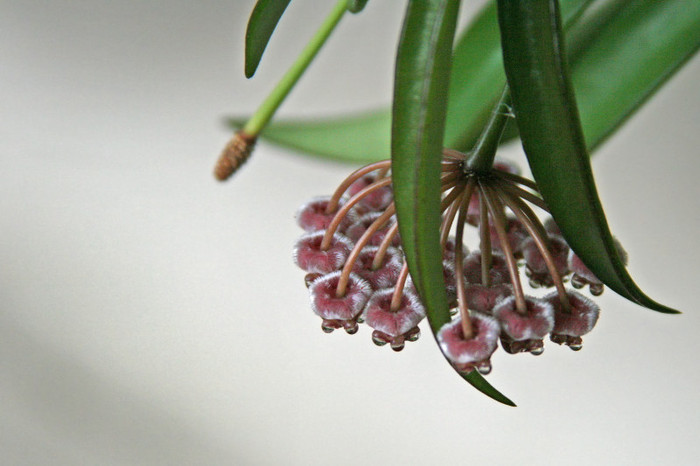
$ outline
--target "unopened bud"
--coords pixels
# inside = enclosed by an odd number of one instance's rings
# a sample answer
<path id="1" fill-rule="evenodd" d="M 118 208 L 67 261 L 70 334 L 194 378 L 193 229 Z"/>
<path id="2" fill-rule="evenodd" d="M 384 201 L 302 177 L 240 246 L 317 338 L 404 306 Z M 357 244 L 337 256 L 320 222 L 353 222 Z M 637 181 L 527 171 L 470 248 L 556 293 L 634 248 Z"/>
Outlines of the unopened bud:
<path id="1" fill-rule="evenodd" d="M 215 177 L 220 181 L 224 181 L 234 174 L 238 169 L 250 156 L 255 144 L 257 137 L 250 136 L 239 130 L 227 144 L 221 154 L 215 166 L 214 173 Z"/>

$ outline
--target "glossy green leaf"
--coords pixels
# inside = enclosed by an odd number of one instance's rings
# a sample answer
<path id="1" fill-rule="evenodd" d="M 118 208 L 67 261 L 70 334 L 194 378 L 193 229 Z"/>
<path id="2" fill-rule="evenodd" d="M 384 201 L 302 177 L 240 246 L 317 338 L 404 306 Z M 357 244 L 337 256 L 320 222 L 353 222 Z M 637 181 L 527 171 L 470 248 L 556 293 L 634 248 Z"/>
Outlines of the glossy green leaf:
<path id="1" fill-rule="evenodd" d="M 362 11 L 365 7 L 368 1 L 369 0 L 348 0 L 347 7 L 348 11 L 352 13 L 357 13 Z"/>
<path id="2" fill-rule="evenodd" d="M 460 374 L 466 381 L 480 392 L 497 401 L 508 406 L 516 407 L 515 403 L 496 389 L 477 371 L 473 371 L 465 375 Z"/>
<path id="3" fill-rule="evenodd" d="M 392 174 L 397 214 L 402 243 L 411 275 L 424 303 L 430 327 L 434 333 L 451 320 L 442 272 L 442 256 L 439 237 L 441 192 L 440 187 L 441 159 L 452 44 L 459 5 L 459 0 L 423 0 L 409 2 L 397 52 L 392 120 Z M 511 401 L 495 389 L 475 371 L 464 378 L 475 387 L 495 400 L 512 405 Z"/>
<path id="4" fill-rule="evenodd" d="M 570 52 L 574 85 L 584 133 L 589 150 L 593 150 L 612 133 L 700 48 L 700 1 L 672 0 L 640 0 L 632 2 L 616 0 L 608 10 L 597 14 L 604 19 L 596 28 L 596 34 L 586 40 L 584 28 L 572 29 L 572 42 L 585 42 L 579 50 Z"/>
<path id="5" fill-rule="evenodd" d="M 499 16 L 505 68 L 521 138 L 530 166 L 541 193 L 559 227 L 574 251 L 600 280 L 616 292 L 638 304 L 662 312 L 677 312 L 650 299 L 633 282 L 616 250 L 596 190 L 565 57 L 559 10 L 556 0 L 498 0 Z"/>
<path id="6" fill-rule="evenodd" d="M 392 120 L 392 137 L 391 142 L 393 183 L 400 233 L 411 275 L 428 311 L 429 322 L 434 332 L 450 320 L 442 268 L 439 238 L 441 192 L 440 188 L 441 158 L 449 76 L 451 49 L 459 2 L 454 0 L 409 1 L 397 54 Z"/>
<path id="7" fill-rule="evenodd" d="M 262 56 L 271 36 L 287 6 L 291 0 L 258 0 L 252 12 L 248 22 L 245 39 L 245 75 L 248 79 L 253 76 L 258 66 Z"/>

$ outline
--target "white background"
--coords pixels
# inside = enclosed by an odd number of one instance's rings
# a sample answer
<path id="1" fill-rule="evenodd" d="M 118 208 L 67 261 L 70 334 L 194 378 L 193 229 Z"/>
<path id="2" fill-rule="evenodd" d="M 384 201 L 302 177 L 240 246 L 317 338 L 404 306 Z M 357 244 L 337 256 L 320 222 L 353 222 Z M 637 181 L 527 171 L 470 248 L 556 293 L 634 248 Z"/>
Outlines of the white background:
<path id="1" fill-rule="evenodd" d="M 210 175 L 214 161 L 230 134 L 221 123 L 223 115 L 251 113 L 331 7 L 320 2 L 293 2 L 275 34 L 254 80 L 244 80 L 242 40 L 252 1 L 23 1 L 0 1 L 0 452 L 4 465 L 222 464 L 262 465 L 369 464 L 692 464 L 700 457 L 698 371 L 700 312 L 697 305 L 700 148 L 700 60 L 694 59 L 594 157 L 594 169 L 611 227 L 630 252 L 630 273 L 653 298 L 685 311 L 681 316 L 662 315 L 634 305 L 608 291 L 600 300 L 603 315 L 579 354 L 549 343 L 543 356 L 494 354 L 491 382 L 519 403 L 519 408 L 504 407 L 476 393 L 448 368 L 429 334 L 399 353 L 372 345 L 367 328 L 352 338 L 339 331 L 326 336 L 309 308 L 301 272 L 291 263 L 291 247 L 300 232 L 292 219 L 297 206 L 314 195 L 329 193 L 351 168 L 304 157 L 263 143 L 231 183 L 217 184 Z M 281 111 L 283 115 L 327 115 L 389 104 L 393 55 L 404 3 L 373 1 L 360 16 L 348 16 Z M 522 161 L 519 147 L 510 147 L 504 154 Z"/>

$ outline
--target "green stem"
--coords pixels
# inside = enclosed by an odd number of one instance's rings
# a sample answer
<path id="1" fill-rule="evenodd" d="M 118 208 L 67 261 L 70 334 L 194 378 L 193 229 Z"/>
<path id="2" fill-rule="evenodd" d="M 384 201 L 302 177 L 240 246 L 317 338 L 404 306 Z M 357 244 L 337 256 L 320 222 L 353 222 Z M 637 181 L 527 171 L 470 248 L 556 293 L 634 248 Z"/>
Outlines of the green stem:
<path id="1" fill-rule="evenodd" d="M 472 150 L 469 153 L 465 161 L 465 169 L 471 171 L 484 173 L 489 171 L 493 165 L 494 160 L 498 144 L 510 114 L 511 113 L 503 111 L 509 108 L 510 94 L 508 86 L 506 85 L 487 122 Z"/>
<path id="2" fill-rule="evenodd" d="M 266 126 L 274 114 L 316 55 L 347 10 L 347 0 L 339 0 L 332 11 L 289 69 L 276 86 L 244 126 L 242 132 L 249 136 L 256 137 Z"/>

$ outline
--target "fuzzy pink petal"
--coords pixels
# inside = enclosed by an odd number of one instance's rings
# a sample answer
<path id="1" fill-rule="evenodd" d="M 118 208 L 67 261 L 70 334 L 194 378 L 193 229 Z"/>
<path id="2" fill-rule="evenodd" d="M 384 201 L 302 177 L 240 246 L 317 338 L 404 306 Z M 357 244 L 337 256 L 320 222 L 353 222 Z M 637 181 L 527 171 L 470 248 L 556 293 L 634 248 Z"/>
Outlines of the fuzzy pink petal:
<path id="1" fill-rule="evenodd" d="M 516 310 L 515 297 L 507 297 L 493 308 L 493 316 L 498 320 L 504 333 L 513 340 L 518 340 L 541 339 L 551 331 L 554 325 L 554 310 L 549 302 L 544 300 L 530 297 L 526 297 L 526 303 L 527 311 L 525 315 L 521 314 Z"/>
<path id="2" fill-rule="evenodd" d="M 385 210 L 390 205 L 393 200 L 393 191 L 391 186 L 384 186 L 373 191 L 361 199 L 357 204 L 366 212 L 374 211 L 377 212 Z M 376 175 L 365 175 L 350 186 L 348 195 L 353 196 L 376 181 L 377 181 Z"/>
<path id="3" fill-rule="evenodd" d="M 325 274 L 340 269 L 344 264 L 353 247 L 353 243 L 347 238 L 342 235 L 338 234 L 333 235 L 330 246 L 327 250 L 321 250 L 321 245 L 324 235 L 323 231 L 304 234 L 295 244 L 293 258 L 296 265 L 306 272 L 319 273 Z"/>
<path id="4" fill-rule="evenodd" d="M 425 311 L 422 305 L 416 296 L 412 293 L 404 290 L 400 306 L 397 310 L 390 310 L 394 289 L 386 289 L 375 292 L 368 302 L 364 311 L 363 316 L 367 325 L 383 333 L 392 337 L 408 334 L 416 327 L 425 316 Z"/>
<path id="5" fill-rule="evenodd" d="M 512 252 L 518 258 L 521 254 L 523 243 L 529 236 L 527 231 L 520 221 L 516 218 L 508 217 L 505 224 L 507 240 Z M 500 238 L 494 225 L 490 225 L 490 234 L 492 247 L 500 251 L 504 251 L 500 241 Z"/>
<path id="6" fill-rule="evenodd" d="M 361 252 L 353 267 L 353 271 L 368 282 L 374 290 L 385 288 L 393 287 L 396 283 L 403 265 L 403 256 L 399 250 L 391 247 L 387 249 L 386 254 L 379 268 L 375 270 L 371 269 L 378 247 L 372 246 L 366 246 Z"/>
<path id="7" fill-rule="evenodd" d="M 337 210 L 331 213 L 325 213 L 330 200 L 330 196 L 325 197 L 318 197 L 313 199 L 300 207 L 297 212 L 296 219 L 299 226 L 308 232 L 326 230 L 332 221 L 336 214 Z M 338 230 L 342 232 L 351 224 L 358 220 L 354 209 L 351 209 L 341 222 Z M 342 199 L 337 208 L 342 207 L 343 202 Z"/>
<path id="8" fill-rule="evenodd" d="M 467 304 L 468 308 L 485 314 L 491 314 L 495 305 L 505 298 L 513 295 L 513 290 L 511 284 L 503 283 L 504 284 L 494 285 L 488 287 L 478 284 L 467 284 L 466 288 Z"/>
<path id="9" fill-rule="evenodd" d="M 527 273 L 533 283 L 544 286 L 553 286 L 554 282 L 552 278 L 544 258 L 536 244 L 532 238 L 528 238 L 522 242 L 522 250 L 527 268 Z M 549 235 L 549 249 L 556 269 L 559 275 L 563 277 L 569 273 L 568 260 L 569 250 L 569 246 L 561 236 L 555 235 Z"/>
<path id="10" fill-rule="evenodd" d="M 355 274 L 351 274 L 345 295 L 341 297 L 336 297 L 336 291 L 340 278 L 341 272 L 337 271 L 326 275 L 315 280 L 309 288 L 312 309 L 316 314 L 325 319 L 332 320 L 353 320 L 361 313 L 371 293 L 371 289 L 368 283 Z"/>
<path id="11" fill-rule="evenodd" d="M 487 361 L 496 349 L 500 330 L 498 322 L 489 316 L 474 313 L 470 316 L 475 334 L 471 339 L 465 339 L 462 330 L 461 320 L 458 319 L 446 324 L 439 330 L 437 337 L 440 347 L 447 358 L 454 364 L 463 366 Z"/>
<path id="12" fill-rule="evenodd" d="M 589 333 L 594 327 L 597 322 L 600 310 L 597 304 L 590 299 L 573 290 L 567 290 L 567 296 L 569 300 L 570 308 L 570 313 L 563 312 L 561 302 L 557 293 L 552 293 L 543 298 L 551 304 L 554 310 L 554 317 L 555 321 L 552 333 L 554 334 L 578 337 Z"/>
<path id="13" fill-rule="evenodd" d="M 358 241 L 365 232 L 382 213 L 380 212 L 371 212 L 362 216 L 354 223 L 347 228 L 346 234 L 352 241 Z M 395 221 L 395 216 L 384 225 L 384 226 L 376 231 L 372 236 L 368 244 L 374 246 L 379 246 L 385 237 L 387 232 Z M 394 237 L 392 241 L 392 246 L 401 246 L 398 232 Z"/>
<path id="14" fill-rule="evenodd" d="M 475 250 L 470 253 L 464 261 L 463 268 L 465 277 L 468 283 L 475 284 L 482 284 L 481 277 L 481 251 Z M 492 266 L 489 272 L 492 284 L 497 284 L 510 283 L 510 276 L 505 258 L 501 253 L 494 251 L 492 254 Z"/>

